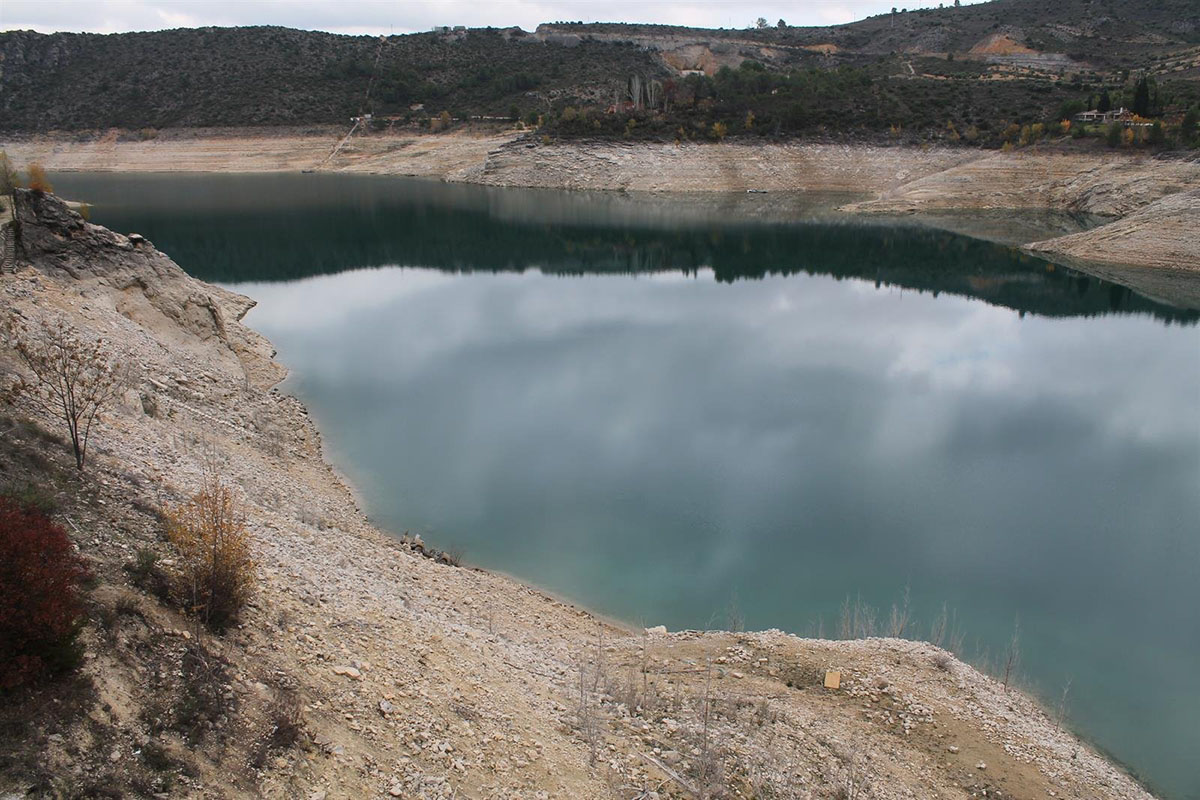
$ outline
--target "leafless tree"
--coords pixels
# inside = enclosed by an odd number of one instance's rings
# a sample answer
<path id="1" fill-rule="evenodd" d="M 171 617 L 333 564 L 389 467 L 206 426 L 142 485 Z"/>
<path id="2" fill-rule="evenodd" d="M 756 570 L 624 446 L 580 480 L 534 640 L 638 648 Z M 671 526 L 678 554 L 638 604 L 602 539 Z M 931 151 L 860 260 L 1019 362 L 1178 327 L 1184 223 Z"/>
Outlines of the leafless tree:
<path id="1" fill-rule="evenodd" d="M 66 423 L 78 470 L 83 470 L 92 427 L 102 412 L 123 390 L 126 384 L 126 373 L 123 367 L 109 360 L 104 340 L 84 337 L 61 318 L 53 322 L 42 319 L 37 325 L 27 326 L 10 317 L 4 331 L 9 343 L 32 374 L 31 382 L 20 377 L 11 392 L 27 396 L 49 415 L 59 417 Z"/>
<path id="2" fill-rule="evenodd" d="M 652 109 L 656 108 L 662 101 L 663 95 L 663 86 L 662 82 L 656 79 L 652 79 L 646 83 L 646 89 L 647 105 Z"/>

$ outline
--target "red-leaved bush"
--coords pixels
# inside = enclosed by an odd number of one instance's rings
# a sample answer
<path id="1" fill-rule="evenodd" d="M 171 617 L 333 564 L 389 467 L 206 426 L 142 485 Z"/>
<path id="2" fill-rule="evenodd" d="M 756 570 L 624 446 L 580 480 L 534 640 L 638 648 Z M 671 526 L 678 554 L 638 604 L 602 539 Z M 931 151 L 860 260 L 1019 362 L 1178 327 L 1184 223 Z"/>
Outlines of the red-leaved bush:
<path id="1" fill-rule="evenodd" d="M 38 510 L 24 507 L 7 497 L 0 497 L 0 690 L 10 689 L 43 676 L 75 667 L 80 659 L 75 638 L 82 626 L 83 606 L 80 588 L 90 573 L 74 549 L 65 531 Z"/>

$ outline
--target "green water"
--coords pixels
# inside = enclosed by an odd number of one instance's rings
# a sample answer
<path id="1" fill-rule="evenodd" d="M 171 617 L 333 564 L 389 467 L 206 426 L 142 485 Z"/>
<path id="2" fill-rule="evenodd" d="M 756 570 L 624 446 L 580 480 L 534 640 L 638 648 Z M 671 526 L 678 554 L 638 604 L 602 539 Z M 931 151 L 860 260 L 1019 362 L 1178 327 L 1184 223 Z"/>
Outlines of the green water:
<path id="1" fill-rule="evenodd" d="M 463 548 L 469 562 L 507 571 L 615 616 L 676 628 L 722 626 L 737 616 L 749 627 L 835 634 L 839 606 L 848 593 L 885 608 L 909 586 L 922 634 L 943 602 L 956 610 L 971 657 L 999 653 L 1020 618 L 1024 678 L 1035 693 L 1055 699 L 1069 678 L 1069 723 L 1170 798 L 1199 798 L 1200 687 L 1200 315 L 984 241 L 918 226 L 832 215 L 830 197 L 670 198 L 486 189 L 391 179 L 330 176 L 74 176 L 58 178 L 60 192 L 97 203 L 94 220 L 145 235 L 195 275 L 235 286 L 261 303 L 246 320 L 273 340 L 293 375 L 286 386 L 311 408 L 334 459 L 359 487 L 374 519 L 392 531 L 419 533 L 438 546 Z M 1023 221 L 1055 230 L 1072 220 Z"/>

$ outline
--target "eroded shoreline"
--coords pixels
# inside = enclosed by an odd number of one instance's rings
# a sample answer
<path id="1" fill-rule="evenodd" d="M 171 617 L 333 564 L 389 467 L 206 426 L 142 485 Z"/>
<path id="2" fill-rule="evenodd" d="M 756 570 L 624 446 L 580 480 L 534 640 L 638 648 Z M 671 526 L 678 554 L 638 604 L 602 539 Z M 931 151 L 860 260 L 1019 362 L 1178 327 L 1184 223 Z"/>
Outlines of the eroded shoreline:
<path id="1" fill-rule="evenodd" d="M 856 213 L 938 213 L 953 210 L 1044 210 L 1103 215 L 1115 223 L 1073 235 L 1023 244 L 1047 258 L 1065 258 L 1079 266 L 1101 265 L 1110 273 L 1164 270 L 1180 274 L 1200 273 L 1200 159 L 1186 154 L 1149 155 L 1045 145 L 1006 153 L 971 149 L 805 143 L 692 143 L 556 142 L 505 130 L 453 133 L 440 135 L 378 134 L 354 136 L 330 159 L 342 134 L 332 129 L 274 130 L 234 129 L 166 132 L 145 141 L 111 132 L 94 136 L 42 135 L 0 138 L 0 145 L 18 165 L 38 161 L 52 171 L 272 172 L 323 171 L 417 176 L 485 185 L 636 192 L 753 192 L 808 191 L 856 193 L 873 198 L 844 207 Z"/>

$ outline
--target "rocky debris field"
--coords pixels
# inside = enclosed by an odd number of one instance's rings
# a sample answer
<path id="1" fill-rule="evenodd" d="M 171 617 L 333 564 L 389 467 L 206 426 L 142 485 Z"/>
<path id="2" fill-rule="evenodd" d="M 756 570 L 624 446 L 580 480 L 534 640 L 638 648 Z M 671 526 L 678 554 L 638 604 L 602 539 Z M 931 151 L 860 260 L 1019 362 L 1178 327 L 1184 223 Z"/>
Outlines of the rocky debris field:
<path id="1" fill-rule="evenodd" d="M 249 300 L 190 278 L 151 245 L 87 223 L 55 198 L 19 193 L 23 266 L 0 278 L 2 312 L 26 320 L 64 318 L 136 369 L 134 382 L 97 431 L 91 466 L 78 475 L 53 422 L 17 405 L 5 418 L 0 474 L 9 487 L 35 483 L 56 502 L 56 513 L 97 572 L 82 671 L 72 679 L 6 698 L 0 717 L 0 796 L 80 796 L 104 790 L 111 796 L 307 798 L 881 798 L 1148 798 L 1146 792 L 1021 693 L 1004 687 L 930 644 L 896 639 L 806 640 L 777 631 L 750 633 L 626 629 L 505 577 L 454 564 L 424 545 L 373 528 L 356 507 L 352 494 L 322 458 L 320 437 L 301 404 L 273 387 L 283 374 L 267 341 L 240 323 Z M 260 585 L 240 626 L 220 637 L 210 635 L 167 603 L 151 572 L 138 569 L 139 551 L 153 551 L 170 567 L 160 509 L 197 491 L 206 464 L 215 466 L 243 503 L 252 531 Z M 0 372 L 18 369 L 10 351 L 0 349 Z M 829 671 L 840 672 L 838 688 L 826 688 Z"/>

